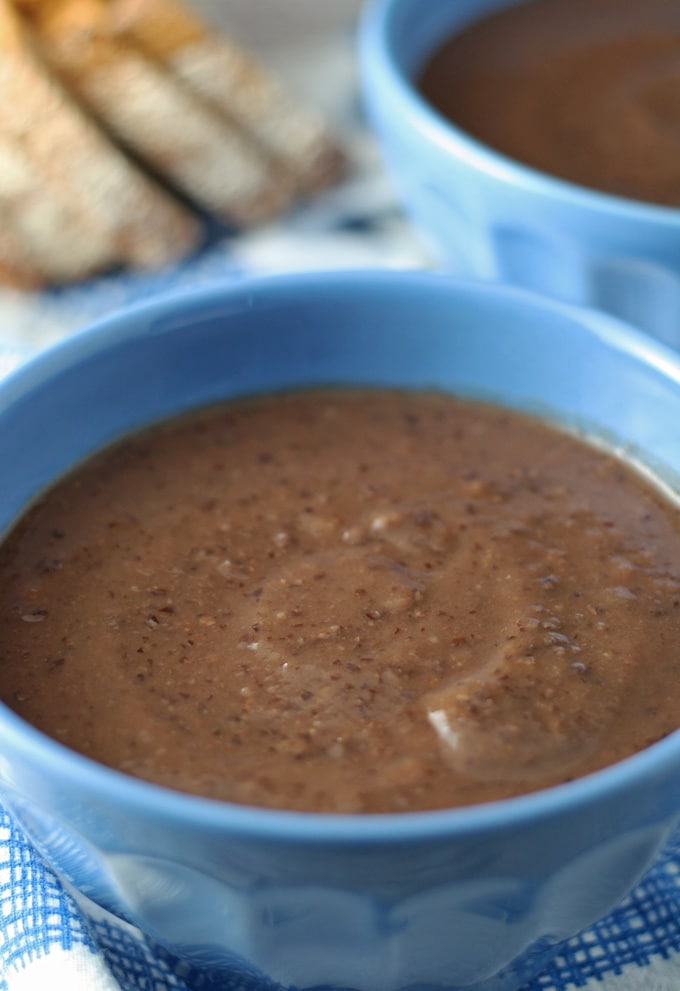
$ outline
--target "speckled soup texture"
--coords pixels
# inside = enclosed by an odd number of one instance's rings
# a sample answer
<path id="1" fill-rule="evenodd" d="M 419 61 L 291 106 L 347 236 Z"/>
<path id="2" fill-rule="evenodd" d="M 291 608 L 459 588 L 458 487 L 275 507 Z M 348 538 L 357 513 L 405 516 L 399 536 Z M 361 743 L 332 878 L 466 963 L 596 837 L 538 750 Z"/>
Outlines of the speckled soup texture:
<path id="1" fill-rule="evenodd" d="M 243 401 L 138 435 L 101 456 L 55 487 L 10 534 L 0 552 L 0 695 L 21 715 L 70 747 L 130 774 L 179 789 L 254 805 L 346 812 L 411 810 L 461 805 L 529 791 L 589 772 L 644 747 L 676 728 L 680 697 L 676 643 L 680 596 L 679 511 L 621 461 L 529 417 L 440 395 L 396 392 L 328 390 Z"/>

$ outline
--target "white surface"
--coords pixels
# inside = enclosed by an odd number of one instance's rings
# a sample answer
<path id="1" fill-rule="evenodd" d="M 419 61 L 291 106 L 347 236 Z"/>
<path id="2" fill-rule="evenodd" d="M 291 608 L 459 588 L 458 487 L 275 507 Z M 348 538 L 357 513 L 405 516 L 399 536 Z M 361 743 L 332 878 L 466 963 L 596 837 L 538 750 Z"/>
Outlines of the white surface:
<path id="1" fill-rule="evenodd" d="M 77 945 L 67 951 L 54 947 L 50 949 L 49 955 L 36 959 L 25 964 L 9 968 L 4 976 L 7 983 L 7 991 L 96 991 L 120 991 L 120 986 L 113 978 L 101 957 L 83 946 Z"/>

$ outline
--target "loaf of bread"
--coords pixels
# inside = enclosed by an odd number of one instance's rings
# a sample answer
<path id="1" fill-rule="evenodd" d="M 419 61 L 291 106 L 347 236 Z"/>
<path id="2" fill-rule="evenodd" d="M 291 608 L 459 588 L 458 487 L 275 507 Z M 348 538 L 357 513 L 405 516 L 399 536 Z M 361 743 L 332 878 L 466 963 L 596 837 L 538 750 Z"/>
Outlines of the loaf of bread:
<path id="1" fill-rule="evenodd" d="M 322 121 L 287 97 L 276 80 L 225 36 L 217 35 L 175 0 L 0 0 L 0 281 L 18 286 L 68 282 L 119 266 L 146 268 L 165 265 L 193 250 L 203 235 L 205 215 L 215 216 L 232 228 L 246 227 L 274 217 L 301 195 L 308 195 L 339 178 L 343 158 Z"/>
<path id="2" fill-rule="evenodd" d="M 120 150 L 113 146 L 45 68 L 33 51 L 25 29 L 7 0 L 0 0 L 0 210 L 3 220 L 2 276 L 14 285 L 69 281 L 115 265 L 155 266 L 166 263 L 191 249 L 198 238 L 199 228 L 192 215 L 138 169 Z"/>

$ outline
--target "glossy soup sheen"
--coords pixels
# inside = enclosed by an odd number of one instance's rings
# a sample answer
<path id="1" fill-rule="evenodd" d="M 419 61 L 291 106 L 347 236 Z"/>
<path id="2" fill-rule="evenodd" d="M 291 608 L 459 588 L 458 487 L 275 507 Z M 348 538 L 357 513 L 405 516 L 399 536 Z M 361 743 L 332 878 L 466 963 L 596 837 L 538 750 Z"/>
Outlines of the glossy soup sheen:
<path id="1" fill-rule="evenodd" d="M 440 47 L 425 66 L 419 84 L 423 94 L 433 106 L 467 132 L 502 153 L 538 169 L 585 186 L 644 201 L 678 207 L 680 199 L 680 4 L 671 0 L 532 0 L 495 12 L 467 26 Z"/>
<path id="2" fill-rule="evenodd" d="M 442 395 L 385 391 L 323 390 L 241 401 L 154 429 L 122 442 L 55 486 L 9 534 L 0 550 L 0 696 L 18 713 L 69 747 L 120 770 L 176 789 L 253 805 L 351 813 L 432 809 L 514 795 L 573 778 L 617 760 L 668 734 L 680 723 L 680 658 L 676 647 L 680 607 L 680 512 L 618 459 L 530 417 Z"/>

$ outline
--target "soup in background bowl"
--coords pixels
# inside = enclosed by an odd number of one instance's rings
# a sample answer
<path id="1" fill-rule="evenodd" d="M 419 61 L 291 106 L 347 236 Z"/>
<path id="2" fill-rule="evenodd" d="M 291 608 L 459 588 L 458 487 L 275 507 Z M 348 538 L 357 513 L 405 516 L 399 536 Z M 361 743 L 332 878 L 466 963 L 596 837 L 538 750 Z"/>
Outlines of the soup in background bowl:
<path id="1" fill-rule="evenodd" d="M 636 8 L 622 0 L 569 3 L 565 0 L 462 0 L 456 4 L 426 0 L 375 0 L 367 6 L 361 27 L 359 49 L 366 106 L 400 196 L 416 224 L 452 272 L 519 285 L 554 297 L 603 309 L 641 327 L 673 346 L 680 346 L 680 188 L 677 169 L 677 60 L 680 43 L 677 9 L 662 2 Z"/>
<path id="2" fill-rule="evenodd" d="M 126 775 L 65 747 L 4 705 L 0 707 L 0 794 L 9 811 L 86 911 L 129 920 L 168 952 L 219 980 L 240 978 L 306 988 L 329 985 L 367 990 L 429 985 L 514 990 L 541 968 L 564 940 L 608 911 L 638 880 L 671 835 L 680 811 L 680 742 L 677 732 L 602 770 L 525 795 L 430 811 L 343 812 L 264 808 L 194 795 Z M 371 395 L 414 398 L 421 392 L 482 402 L 502 416 L 518 411 L 555 423 L 566 434 L 581 432 L 651 477 L 670 509 L 680 471 L 680 359 L 642 335 L 605 317 L 507 289 L 412 273 L 345 273 L 256 280 L 208 291 L 173 295 L 122 312 L 39 356 L 0 384 L 0 457 L 8 469 L 0 501 L 0 525 L 8 541 L 19 519 L 49 488 L 97 452 L 160 421 L 194 415 L 203 407 L 284 392 L 290 397 Z M 385 553 L 401 533 L 399 519 L 384 512 L 368 523 L 382 542 L 375 555 L 390 575 L 401 565 L 399 592 L 413 596 L 411 542 Z M 436 565 L 448 555 L 444 531 L 433 514 L 416 521 L 417 552 Z M 269 421 L 262 453 L 274 456 L 285 439 L 281 420 Z M 114 681 L 93 639 L 90 650 L 93 680 Z M 45 625 L 39 602 L 18 617 L 29 628 Z M 125 707 L 112 705 L 111 734 L 125 725 Z M 469 476 L 469 499 L 479 499 L 485 484 Z M 323 521 L 305 526 L 315 541 L 325 540 Z M 252 661 L 258 655 L 251 635 L 242 651 Z M 314 499 L 316 477 L 312 471 L 305 500 Z M 515 481 L 530 488 L 536 476 L 530 472 Z M 167 613 L 157 618 L 147 629 L 154 637 Z M 372 603 L 366 624 L 380 622 Z M 349 536 L 351 554 L 364 546 Z"/>

